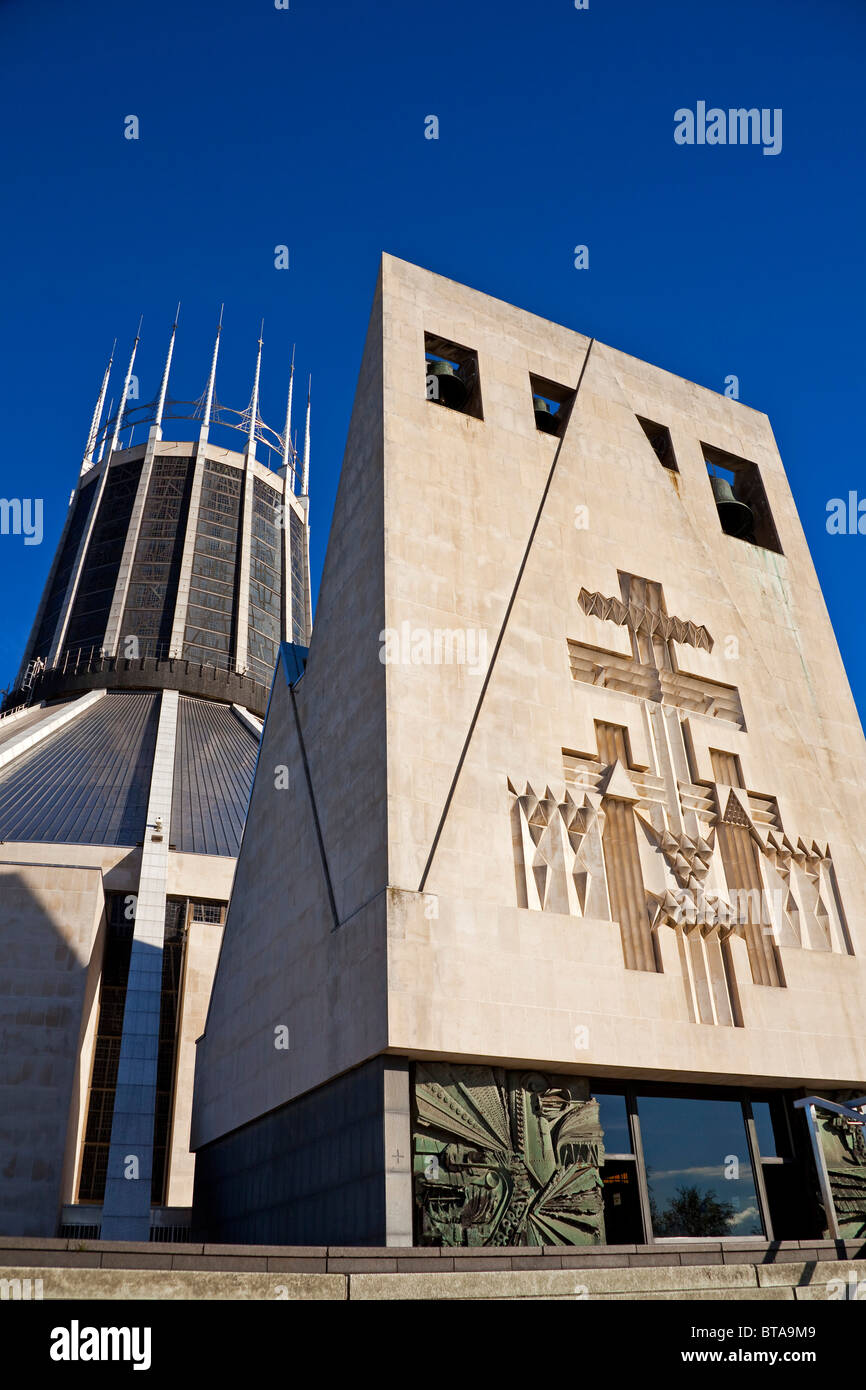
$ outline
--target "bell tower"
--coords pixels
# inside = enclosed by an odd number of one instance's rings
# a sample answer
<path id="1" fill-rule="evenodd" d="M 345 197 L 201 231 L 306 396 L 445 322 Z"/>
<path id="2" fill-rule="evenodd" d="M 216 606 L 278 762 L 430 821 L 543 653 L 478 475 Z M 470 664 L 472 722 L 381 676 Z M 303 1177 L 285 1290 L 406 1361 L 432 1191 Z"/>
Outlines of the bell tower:
<path id="1" fill-rule="evenodd" d="M 765 415 L 597 341 L 386 255 L 374 301 L 308 661 L 302 672 L 287 657 L 274 689 L 207 1027 L 198 1044 L 193 1124 L 197 1223 L 209 1238 L 407 1245 L 653 1244 L 670 1239 L 733 1241 L 815 1238 L 828 1228 L 800 1100 L 866 1091 L 866 887 L 862 855 L 866 746 L 781 459 Z M 843 1165 L 836 1145 L 826 1164 L 849 1235 L 866 1221 L 866 1170 L 854 1148 Z M 292 1049 L 277 1053 L 265 1040 L 280 1024 L 291 1029 Z M 314 1133 L 327 1145 L 332 1178 L 320 1184 Z M 289 792 L 273 788 L 274 765 L 289 767 Z M 267 978 L 245 962 L 268 960 Z"/>

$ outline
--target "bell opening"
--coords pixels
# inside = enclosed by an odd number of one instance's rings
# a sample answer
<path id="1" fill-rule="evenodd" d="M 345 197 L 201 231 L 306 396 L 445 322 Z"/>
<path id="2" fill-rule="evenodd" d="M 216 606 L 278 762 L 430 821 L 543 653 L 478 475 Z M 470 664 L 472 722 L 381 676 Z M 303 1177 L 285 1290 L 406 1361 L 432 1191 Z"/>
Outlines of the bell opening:
<path id="1" fill-rule="evenodd" d="M 542 377 L 530 373 L 529 380 L 535 425 L 539 431 L 554 436 L 561 435 L 569 412 L 569 408 L 574 394 L 573 389 Z"/>
<path id="2" fill-rule="evenodd" d="M 427 399 L 439 405 L 481 419 L 482 414 L 477 354 L 472 350 L 450 342 L 433 334 L 425 333 L 425 374 Z"/>
<path id="3" fill-rule="evenodd" d="M 559 428 L 561 407 L 559 403 L 548 399 L 536 393 L 533 397 L 533 405 L 536 427 L 543 432 L 550 434 L 559 434 Z"/>
<path id="4" fill-rule="evenodd" d="M 736 475 L 725 470 L 718 470 L 710 475 L 713 494 L 722 528 L 725 533 L 736 538 L 754 541 L 755 521 L 754 513 L 749 505 L 735 495 Z"/>
<path id="5" fill-rule="evenodd" d="M 749 459 L 735 455 L 702 441 L 701 447 L 721 526 L 725 533 L 755 546 L 782 554 L 782 548 L 758 465 Z"/>
<path id="6" fill-rule="evenodd" d="M 463 410 L 468 396 L 468 389 L 460 373 L 459 365 L 446 359 L 428 357 L 426 364 L 428 398 L 453 409 Z"/>
<path id="7" fill-rule="evenodd" d="M 638 415 L 636 418 L 662 466 L 672 473 L 679 472 L 669 429 L 665 426 Z"/>

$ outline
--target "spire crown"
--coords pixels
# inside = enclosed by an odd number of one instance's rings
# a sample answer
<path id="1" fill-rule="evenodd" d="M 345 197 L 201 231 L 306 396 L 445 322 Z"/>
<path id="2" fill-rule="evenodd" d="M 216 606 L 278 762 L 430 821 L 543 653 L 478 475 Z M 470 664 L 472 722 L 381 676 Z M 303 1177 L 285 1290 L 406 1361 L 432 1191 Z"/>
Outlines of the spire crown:
<path id="1" fill-rule="evenodd" d="M 302 476 L 301 495 L 308 496 L 309 486 L 310 439 L 311 401 L 311 375 L 308 381 L 308 391 L 306 415 L 304 451 Z"/>

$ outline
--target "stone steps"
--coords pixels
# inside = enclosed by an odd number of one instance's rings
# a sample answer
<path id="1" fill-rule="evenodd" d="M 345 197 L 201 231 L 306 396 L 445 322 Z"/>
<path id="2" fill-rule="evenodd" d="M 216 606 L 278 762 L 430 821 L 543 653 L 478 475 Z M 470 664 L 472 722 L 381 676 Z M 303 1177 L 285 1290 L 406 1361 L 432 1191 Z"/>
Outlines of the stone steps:
<path id="1" fill-rule="evenodd" d="M 434 1272 L 335 1272 L 233 1269 L 231 1256 L 211 1257 L 221 1268 L 124 1268 L 145 1258 L 130 1251 L 114 1255 L 111 1266 L 8 1261 L 0 1270 L 0 1298 L 128 1300 L 350 1300 L 354 1301 L 423 1300 L 676 1300 L 767 1301 L 853 1298 L 858 1278 L 866 1301 L 866 1264 L 856 1260 L 808 1260 L 771 1263 L 660 1265 L 594 1267 L 515 1270 L 488 1268 Z"/>

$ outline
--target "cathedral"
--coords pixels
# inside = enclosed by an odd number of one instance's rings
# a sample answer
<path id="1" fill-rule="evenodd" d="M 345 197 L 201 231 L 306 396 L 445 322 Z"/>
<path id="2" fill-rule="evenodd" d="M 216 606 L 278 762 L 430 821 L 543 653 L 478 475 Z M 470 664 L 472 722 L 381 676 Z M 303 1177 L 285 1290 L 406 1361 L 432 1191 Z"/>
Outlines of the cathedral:
<path id="1" fill-rule="evenodd" d="M 178 324 L 172 326 L 157 397 L 142 402 L 136 373 L 137 332 L 117 400 L 105 406 L 114 362 L 104 372 L 63 530 L 16 681 L 0 715 L 0 1003 L 4 1123 L 0 1129 L 0 1235 L 149 1241 L 188 1240 L 194 1164 L 189 1141 L 195 1042 L 203 1026 L 277 652 L 284 638 L 304 645 L 310 629 L 308 536 L 309 396 L 303 458 L 291 440 L 291 384 L 284 434 L 267 427 L 258 410 L 262 344 L 258 344 L 250 403 L 244 411 L 222 405 L 215 392 L 221 329 L 217 329 L 205 391 L 198 401 L 178 401 L 168 392 Z"/>
<path id="2" fill-rule="evenodd" d="M 135 347 L 114 414 L 103 381 L 70 510 L 15 686 L 0 720 L 0 974 L 8 1119 L 0 1133 L 0 1235 L 336 1248 L 335 1280 L 344 1247 L 411 1247 L 415 1255 L 486 1248 L 604 1248 L 603 1260 L 690 1260 L 761 1259 L 772 1242 L 860 1241 L 866 1231 L 866 1039 L 866 880 L 862 834 L 866 760 L 863 733 L 770 423 L 764 414 L 564 327 L 387 255 L 381 260 L 313 626 L 309 577 L 309 392 L 303 451 L 291 442 L 291 388 L 284 432 L 271 431 L 259 416 L 260 342 L 248 409 L 230 412 L 215 396 L 218 335 L 203 397 L 180 403 L 168 396 L 174 329 L 157 399 L 136 409 L 130 399 Z M 196 421 L 193 442 L 172 437 L 181 418 Z"/>

